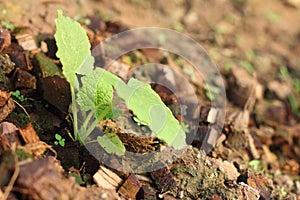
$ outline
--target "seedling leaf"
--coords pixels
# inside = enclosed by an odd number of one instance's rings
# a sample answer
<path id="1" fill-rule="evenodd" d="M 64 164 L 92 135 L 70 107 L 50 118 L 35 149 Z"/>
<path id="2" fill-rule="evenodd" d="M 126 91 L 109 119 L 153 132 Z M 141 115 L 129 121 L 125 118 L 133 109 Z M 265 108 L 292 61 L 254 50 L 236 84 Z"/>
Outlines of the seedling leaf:
<path id="1" fill-rule="evenodd" d="M 97 119 L 107 108 L 111 107 L 113 96 L 113 87 L 118 81 L 122 81 L 118 77 L 100 68 L 96 68 L 93 72 L 88 74 L 82 78 L 82 86 L 79 90 L 77 97 L 78 103 L 80 107 L 83 111 L 87 111 L 91 110 L 95 112 Z M 103 118 L 112 118 L 112 107 L 110 110 Z"/>
<path id="2" fill-rule="evenodd" d="M 150 128 L 156 134 L 159 139 L 164 140 L 168 144 L 176 148 L 181 148 L 185 143 L 185 133 L 180 124 L 172 114 L 171 110 L 164 104 L 157 93 L 153 91 L 150 85 L 137 80 L 133 78 L 129 80 L 128 85 L 121 83 L 117 84 L 115 88 L 120 98 L 124 99 L 128 109 L 132 110 L 138 119 Z"/>
<path id="3" fill-rule="evenodd" d="M 114 153 L 119 156 L 125 155 L 124 154 L 126 150 L 124 145 L 117 135 L 114 133 L 106 133 L 106 134 L 102 136 L 98 136 L 97 139 L 98 143 L 102 146 L 107 153 Z"/>
<path id="4" fill-rule="evenodd" d="M 61 140 L 62 138 L 62 136 L 58 134 L 55 134 L 55 138 L 58 140 Z"/>
<path id="5" fill-rule="evenodd" d="M 58 9 L 58 17 L 55 21 L 56 27 L 56 32 L 54 36 L 57 44 L 58 50 L 56 54 L 58 58 L 60 58 L 63 68 L 63 73 L 66 78 L 71 85 L 76 86 L 76 73 L 85 74 L 89 73 L 93 69 L 94 59 L 90 51 L 90 44 L 86 33 L 79 23 L 73 20 L 68 17 L 63 16 L 63 11 Z"/>

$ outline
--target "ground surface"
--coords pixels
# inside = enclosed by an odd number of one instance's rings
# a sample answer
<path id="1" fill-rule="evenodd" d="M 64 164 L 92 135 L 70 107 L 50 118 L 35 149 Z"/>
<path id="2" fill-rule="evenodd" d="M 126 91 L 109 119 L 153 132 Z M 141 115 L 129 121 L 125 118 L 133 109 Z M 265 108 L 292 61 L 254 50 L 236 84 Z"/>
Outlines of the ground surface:
<path id="1" fill-rule="evenodd" d="M 0 35 L 1 64 L 0 117 L 1 122 L 0 149 L 0 199 L 136 199 L 300 199 L 300 57 L 300 0 L 222 0 L 216 1 L 194 0 L 139 1 L 131 0 L 109 1 L 105 0 L 33 1 L 12 1 L 0 1 L 2 31 Z M 60 64 L 55 55 L 56 49 L 53 38 L 55 27 L 56 9 L 64 9 L 64 14 L 80 21 L 86 29 L 92 44 L 96 44 L 104 38 L 127 29 L 137 27 L 160 27 L 174 29 L 190 36 L 202 45 L 219 68 L 226 86 L 227 97 L 226 112 L 226 120 L 216 146 L 206 156 L 199 150 L 207 141 L 206 133 L 210 133 L 209 125 L 214 122 L 214 110 L 210 109 L 209 97 L 204 82 L 188 63 L 172 54 L 160 51 L 148 50 L 134 51 L 118 60 L 122 72 L 127 73 L 128 67 L 151 62 L 170 65 L 189 80 L 200 102 L 201 115 L 196 137 L 191 145 L 178 153 L 166 148 L 166 154 L 176 156 L 175 162 L 167 164 L 157 163 L 164 167 L 153 172 L 140 174 L 116 171 L 111 166 L 123 165 L 115 157 L 102 158 L 110 160 L 110 167 L 99 162 L 82 146 L 70 138 L 68 132 L 72 132 L 72 118 L 67 114 L 70 101 L 69 87 L 64 79 L 56 75 L 60 74 Z M 101 125 L 106 130 L 116 132 L 124 143 L 128 151 L 144 153 L 158 148 L 157 140 L 130 135 L 140 131 L 140 127 L 124 119 L 119 121 L 104 121 Z M 152 86 L 170 108 L 176 107 L 176 98 L 167 90 L 158 86 Z M 61 139 L 54 134 L 59 134 L 65 141 L 65 145 L 55 144 Z M 186 96 L 190 92 L 183 87 L 179 95 Z M 142 79 L 148 79 L 146 72 L 136 76 Z M 179 120 L 182 113 L 173 113 Z M 115 66 L 111 70 L 120 69 Z"/>

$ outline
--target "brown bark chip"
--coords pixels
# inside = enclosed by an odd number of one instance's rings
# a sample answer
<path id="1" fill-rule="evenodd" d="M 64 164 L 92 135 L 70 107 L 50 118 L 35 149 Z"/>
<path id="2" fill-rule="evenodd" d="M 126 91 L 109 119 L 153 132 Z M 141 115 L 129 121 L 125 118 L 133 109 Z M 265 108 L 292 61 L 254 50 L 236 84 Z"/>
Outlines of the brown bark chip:
<path id="1" fill-rule="evenodd" d="M 17 186 L 24 195 L 24 200 L 26 194 L 27 199 L 40 200 L 55 200 L 59 199 L 66 200 L 72 199 L 73 200 L 81 200 L 83 199 L 88 200 L 113 199 L 118 199 L 116 192 L 105 190 L 101 190 L 97 188 L 85 188 L 77 185 L 73 178 L 67 177 L 64 175 L 62 167 L 54 160 L 49 157 L 43 159 L 37 160 L 24 164 L 20 166 L 20 171 L 19 176 L 17 180 Z"/>
<path id="2" fill-rule="evenodd" d="M 120 194 L 127 199 L 135 199 L 137 194 L 139 191 L 141 187 L 141 184 L 136 176 L 132 174 L 127 178 L 118 191 L 119 193 Z"/>
<path id="3" fill-rule="evenodd" d="M 0 90 L 0 122 L 2 122 L 11 112 L 14 108 L 15 107 L 14 104 L 13 100 L 10 98 L 11 94 L 3 90 Z"/>
<path id="4" fill-rule="evenodd" d="M 17 127 L 13 124 L 8 122 L 2 122 L 0 125 L 0 153 L 1 153 L 6 150 L 8 150 L 12 148 L 13 144 L 20 145 L 21 143 L 18 137 Z"/>
<path id="5" fill-rule="evenodd" d="M 28 123 L 24 128 L 20 128 L 19 131 L 20 134 L 26 144 L 28 144 L 35 143 L 40 141 L 39 137 L 33 127 L 31 123 Z"/>

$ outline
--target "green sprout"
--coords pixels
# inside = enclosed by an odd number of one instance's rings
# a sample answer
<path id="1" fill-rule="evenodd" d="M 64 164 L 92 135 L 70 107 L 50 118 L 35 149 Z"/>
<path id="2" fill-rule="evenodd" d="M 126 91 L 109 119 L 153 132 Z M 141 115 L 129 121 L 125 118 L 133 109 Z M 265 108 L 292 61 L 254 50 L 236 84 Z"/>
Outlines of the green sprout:
<path id="1" fill-rule="evenodd" d="M 204 86 L 206 97 L 211 101 L 213 101 L 215 98 L 215 94 L 219 94 L 220 93 L 220 89 L 218 87 L 211 85 L 207 83 L 205 83 Z"/>
<path id="2" fill-rule="evenodd" d="M 123 155 L 126 150 L 123 143 L 115 133 L 106 133 L 102 136 L 98 136 L 96 141 L 86 141 L 90 134 L 94 130 L 101 120 L 110 119 L 114 117 L 114 106 L 120 98 L 125 101 L 127 108 L 131 110 L 139 121 L 144 123 L 155 133 L 157 137 L 175 148 L 181 148 L 185 143 L 185 133 L 177 119 L 173 116 L 171 111 L 162 101 L 157 93 L 152 89 L 150 85 L 133 78 L 128 81 L 128 83 L 124 83 L 119 77 L 99 67 L 94 68 L 94 58 L 91 54 L 89 41 L 85 31 L 78 22 L 64 16 L 62 10 L 58 10 L 58 18 L 55 20 L 56 28 L 55 38 L 58 49 L 56 54 L 62 64 L 63 74 L 70 85 L 71 96 L 72 100 L 71 105 L 71 110 L 73 118 L 73 123 L 74 139 L 78 141 L 83 145 L 92 142 L 97 142 L 105 150 L 109 153 L 114 153 L 118 155 Z M 81 127 L 79 127 L 78 120 L 78 111 L 83 111 L 87 113 Z M 77 76 L 78 74 L 81 75 L 81 87 Z M 113 100 L 114 92 L 119 96 Z"/>
<path id="3" fill-rule="evenodd" d="M 287 98 L 291 107 L 291 111 L 297 116 L 300 117 L 300 106 L 299 102 L 300 96 L 300 79 L 293 77 L 291 73 L 288 70 L 286 66 L 281 66 L 280 69 L 280 73 L 284 80 L 288 82 L 292 85 L 293 89 L 291 94 L 289 94 Z"/>
<path id="4" fill-rule="evenodd" d="M 60 145 L 62 147 L 66 146 L 65 145 L 65 140 L 60 134 L 56 133 L 55 136 L 56 142 L 55 140 L 54 145 L 57 145 L 55 146 Z"/>
<path id="5" fill-rule="evenodd" d="M 14 91 L 10 94 L 13 94 L 11 95 L 18 99 L 21 103 L 24 103 L 27 99 L 28 98 L 24 97 L 25 96 L 21 94 L 19 90 L 15 90 L 17 91 Z"/>
<path id="6" fill-rule="evenodd" d="M 281 187 L 280 191 L 280 195 L 281 193 L 282 197 L 286 197 L 287 196 L 287 192 L 286 192 L 284 187 Z"/>
<path id="7" fill-rule="evenodd" d="M 261 161 L 259 160 L 252 160 L 247 164 L 256 171 L 258 171 L 260 167 Z"/>

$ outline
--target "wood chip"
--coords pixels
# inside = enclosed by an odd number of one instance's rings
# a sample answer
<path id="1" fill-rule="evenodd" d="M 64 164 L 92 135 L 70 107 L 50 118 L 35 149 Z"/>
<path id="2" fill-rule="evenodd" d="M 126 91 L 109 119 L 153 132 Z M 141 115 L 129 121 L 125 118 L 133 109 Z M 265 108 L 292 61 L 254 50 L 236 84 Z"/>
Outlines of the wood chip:
<path id="1" fill-rule="evenodd" d="M 207 118 L 207 122 L 214 124 L 217 120 L 218 113 L 218 109 L 214 108 L 211 108 L 208 114 Z"/>
<path id="2" fill-rule="evenodd" d="M 270 91 L 275 93 L 277 97 L 278 97 L 283 100 L 285 100 L 291 93 L 292 92 L 291 89 L 292 88 L 290 84 L 286 82 L 282 82 L 282 83 L 278 81 L 272 81 L 268 83 L 268 88 Z"/>
<path id="3" fill-rule="evenodd" d="M 6 91 L 0 90 L 0 107 L 4 106 L 10 97 L 12 95 L 10 93 Z"/>
<path id="4" fill-rule="evenodd" d="M 2 52 L 2 50 L 8 47 L 9 45 L 10 47 L 11 41 L 11 36 L 9 30 L 0 28 L 0 52 Z"/>
<path id="5" fill-rule="evenodd" d="M 177 184 L 173 175 L 170 171 L 168 167 L 164 164 L 161 162 L 159 162 L 155 164 L 159 169 L 156 170 L 150 173 L 152 178 L 155 182 L 158 188 L 161 192 L 165 192 L 171 190 L 173 190 L 177 188 Z"/>
<path id="6" fill-rule="evenodd" d="M 112 191 L 102 190 L 95 188 L 87 188 L 81 187 L 75 183 L 74 178 L 65 176 L 62 167 L 53 159 L 49 157 L 42 159 L 23 164 L 20 165 L 20 169 L 19 176 L 16 183 L 16 187 L 20 190 L 23 195 L 23 199 L 44 200 L 52 200 L 61 199 L 65 200 L 69 199 L 78 200 L 83 200 L 81 199 L 90 200 L 111 199 L 113 200 L 118 199 L 116 192 Z"/>
<path id="7" fill-rule="evenodd" d="M 11 45 L 7 48 L 3 50 L 3 54 L 4 53 L 8 54 L 12 62 L 14 62 L 16 67 L 29 71 L 33 69 L 33 67 L 29 58 L 28 54 L 21 46 L 16 43 L 11 43 Z"/>
<path id="8" fill-rule="evenodd" d="M 125 181 L 119 189 L 118 192 L 120 194 L 127 199 L 135 199 L 137 194 L 139 191 L 141 187 L 141 184 L 138 179 L 135 175 L 131 174 Z"/>
<path id="9" fill-rule="evenodd" d="M 226 179 L 234 181 L 236 181 L 238 177 L 240 174 L 235 166 L 231 163 L 225 160 L 226 161 L 223 161 L 213 158 L 208 159 L 211 161 L 213 165 L 214 165 L 222 171 L 224 171 L 226 178 Z"/>
<path id="10" fill-rule="evenodd" d="M 27 71 L 17 68 L 13 75 L 14 85 L 15 88 L 21 88 L 36 89 L 36 77 Z"/>
<path id="11" fill-rule="evenodd" d="M 153 188 L 150 186 L 142 186 L 140 190 L 137 195 L 137 199 L 150 200 L 156 200 L 157 198 L 157 191 Z"/>
<path id="12" fill-rule="evenodd" d="M 68 82 L 64 79 L 59 76 L 50 76 L 43 79 L 42 80 L 43 97 L 46 101 L 54 106 L 58 109 L 63 112 L 68 113 L 69 106 L 71 101 L 70 87 Z"/>
<path id="13" fill-rule="evenodd" d="M 0 122 L 2 122 L 12 111 L 15 107 L 13 100 L 10 98 L 9 98 L 5 105 L 1 107 L 0 108 Z"/>
<path id="14" fill-rule="evenodd" d="M 262 200 L 263 199 L 271 199 L 271 195 L 268 186 L 267 178 L 262 175 L 255 175 L 252 173 L 250 173 L 249 172 L 247 181 L 249 186 L 256 189 L 258 192 L 259 190 L 259 194 Z"/>
<path id="15" fill-rule="evenodd" d="M 112 171 L 108 169 L 103 166 L 100 166 L 100 169 L 94 174 L 93 179 L 96 184 L 101 188 L 107 189 L 116 190 L 119 185 L 121 184 L 122 180 L 117 174 Z"/>
<path id="16" fill-rule="evenodd" d="M 23 128 L 19 128 L 19 132 L 21 136 L 26 144 L 30 144 L 35 143 L 40 141 L 39 137 L 33 127 L 31 123 L 29 123 Z"/>
<path id="17" fill-rule="evenodd" d="M 38 49 L 34 39 L 33 35 L 31 31 L 28 27 L 25 27 L 17 33 L 15 35 L 16 40 L 17 40 L 19 45 L 23 47 L 23 49 L 29 51 L 36 50 Z"/>
<path id="18" fill-rule="evenodd" d="M 6 150 L 12 149 L 13 145 L 20 145 L 21 143 L 21 142 L 18 137 L 17 127 L 13 124 L 9 122 L 2 122 L 0 125 L 0 153 L 1 153 Z"/>

